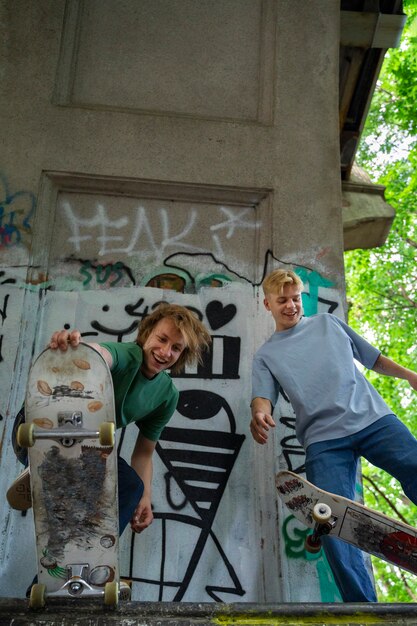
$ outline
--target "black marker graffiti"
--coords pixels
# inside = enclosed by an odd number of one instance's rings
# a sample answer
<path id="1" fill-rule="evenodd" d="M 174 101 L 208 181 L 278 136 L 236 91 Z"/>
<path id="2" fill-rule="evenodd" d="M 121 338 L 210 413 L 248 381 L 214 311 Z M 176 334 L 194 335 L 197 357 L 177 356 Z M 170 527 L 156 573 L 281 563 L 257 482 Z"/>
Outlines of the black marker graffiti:
<path id="1" fill-rule="evenodd" d="M 7 317 L 7 307 L 10 295 L 8 293 L 4 298 L 3 302 L 3 306 L 4 307 L 0 308 L 0 314 L 2 326 L 3 324 L 4 326 L 4 322 Z"/>
<path id="2" fill-rule="evenodd" d="M 166 510 L 153 512 L 161 527 L 161 564 L 158 577 L 154 579 L 134 576 L 134 564 L 141 562 L 140 555 L 135 552 L 136 535 L 132 534 L 128 577 L 142 584 L 149 584 L 158 588 L 159 599 L 164 600 L 168 589 L 175 593 L 174 601 L 181 600 L 189 587 L 209 540 L 211 548 L 214 546 L 231 582 L 227 585 L 207 584 L 205 588 L 209 597 L 216 601 L 222 601 L 221 594 L 230 594 L 241 598 L 245 592 L 232 565 L 212 527 L 219 506 L 245 437 L 237 432 L 236 420 L 229 403 L 221 395 L 206 390 L 190 389 L 180 391 L 177 409 L 179 415 L 193 423 L 221 419 L 227 428 L 188 428 L 166 427 L 156 447 L 156 451 L 166 469 L 164 476 Z M 196 372 L 184 372 L 176 377 L 183 379 L 201 378 L 239 379 L 241 338 L 223 334 L 213 336 L 213 345 Z M 104 333 L 120 342 L 138 327 L 140 321 L 152 312 L 159 303 L 141 298 L 124 307 L 126 313 L 133 318 L 133 322 L 117 329 L 107 324 L 101 318 L 90 321 L 90 330 L 83 331 L 81 336 L 86 337 Z M 176 524 L 183 524 L 195 530 L 196 534 L 190 541 L 190 551 L 186 567 L 176 580 L 167 580 L 165 573 L 165 564 L 170 543 L 169 539 Z M 206 305 L 205 313 L 212 329 L 226 327 L 237 315 L 236 305 L 224 305 L 216 299 Z M 126 431 L 122 431 L 118 446 L 119 453 L 123 454 Z M 105 317 L 112 310 L 109 303 L 100 308 Z M 201 320 L 205 316 L 197 308 L 189 307 Z M 195 514 L 190 515 L 190 506 Z M 212 372 L 216 362 L 216 373 Z"/>
<path id="3" fill-rule="evenodd" d="M 120 330 L 114 330 L 101 324 L 101 323 L 94 319 L 91 323 L 91 327 L 95 330 L 101 333 L 107 334 L 118 339 L 116 341 L 121 342 L 124 337 L 129 335 L 136 330 L 138 326 L 138 322 L 134 322 L 129 326 Z"/>
<path id="4" fill-rule="evenodd" d="M 5 271 L 0 271 L 0 284 L 16 284 L 16 279 L 12 278 L 2 278 L 6 275 Z"/>
<path id="5" fill-rule="evenodd" d="M 188 257 L 196 258 L 209 259 L 215 264 L 219 266 L 222 270 L 226 270 L 229 275 L 237 277 L 237 278 L 254 286 L 260 286 L 263 280 L 269 271 L 270 263 L 274 261 L 289 267 L 297 267 L 313 271 L 312 269 L 294 262 L 289 262 L 281 260 L 273 254 L 272 250 L 268 249 L 265 253 L 262 275 L 259 282 L 254 282 L 249 278 L 233 270 L 224 262 L 216 258 L 214 254 L 209 252 L 203 253 L 180 252 L 174 253 L 166 257 L 163 262 L 164 266 L 169 268 L 176 269 L 182 272 L 185 271 L 184 267 L 172 264 L 171 261 L 185 256 L 186 261 L 184 265 L 189 265 Z"/>
<path id="6" fill-rule="evenodd" d="M 234 586 L 230 587 L 207 585 L 205 590 L 214 601 L 223 601 L 218 592 L 241 596 L 245 594 L 237 575 L 212 529 L 212 525 L 227 484 L 245 437 L 236 433 L 236 421 L 229 405 L 224 398 L 212 392 L 197 390 L 181 391 L 177 408 L 181 415 L 194 421 L 212 419 L 222 412 L 226 414 L 230 432 L 205 430 L 194 428 L 182 428 L 166 427 L 156 447 L 157 452 L 167 469 L 165 476 L 166 492 L 166 502 L 171 511 L 162 512 L 158 511 L 154 512 L 155 519 L 161 520 L 162 548 L 160 578 L 153 580 L 148 578 L 134 577 L 132 568 L 128 577 L 137 582 L 150 584 L 159 587 L 159 602 L 164 599 L 163 591 L 166 587 L 177 588 L 173 601 L 180 601 L 186 592 L 202 556 L 208 539 L 212 539 L 226 568 Z M 190 549 L 189 561 L 180 580 L 164 580 L 165 561 L 167 557 L 169 529 L 171 523 L 188 525 L 199 529 L 198 539 Z M 175 504 L 172 489 L 174 483 L 183 495 L 182 501 Z M 180 514 L 187 504 L 191 506 L 197 517 L 186 513 Z M 133 555 L 135 537 L 132 536 L 131 554 Z"/>
<path id="7" fill-rule="evenodd" d="M 172 378 L 180 378 L 221 379 L 226 379 L 230 380 L 239 378 L 240 349 L 241 343 L 240 337 L 235 337 L 220 335 L 212 335 L 213 342 L 207 351 L 202 355 L 202 364 L 198 364 L 196 372 L 188 372 L 185 370 L 177 374 L 170 373 Z M 214 352 L 219 349 L 222 344 L 222 355 L 220 371 L 214 373 Z"/>
<path id="8" fill-rule="evenodd" d="M 224 307 L 223 303 L 217 300 L 214 300 L 207 304 L 206 310 L 206 314 L 208 321 L 210 325 L 213 330 L 217 330 L 221 327 L 225 325 L 229 322 L 235 317 L 237 310 L 235 304 L 229 304 Z"/>
<path id="9" fill-rule="evenodd" d="M 285 462 L 285 468 L 296 473 L 301 473 L 305 472 L 305 453 L 295 434 L 295 418 L 286 416 L 281 416 L 279 422 L 292 433 L 281 438 L 280 444 Z"/>

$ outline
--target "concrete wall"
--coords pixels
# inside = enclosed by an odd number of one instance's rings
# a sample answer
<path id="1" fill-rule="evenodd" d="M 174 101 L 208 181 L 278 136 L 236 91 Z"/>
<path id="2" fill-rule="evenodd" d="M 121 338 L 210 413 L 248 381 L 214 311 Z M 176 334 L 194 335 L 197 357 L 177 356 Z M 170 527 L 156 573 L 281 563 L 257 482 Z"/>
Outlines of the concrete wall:
<path id="1" fill-rule="evenodd" d="M 170 426 L 176 427 L 175 438 L 163 437 L 156 453 L 154 488 L 155 523 L 142 536 L 122 536 L 122 575 L 132 577 L 134 600 L 257 602 L 334 600 L 338 597 L 322 555 L 311 563 L 304 554 L 300 531 L 275 497 L 274 475 L 279 467 L 303 468 L 303 453 L 294 437 L 292 409 L 282 397 L 276 438 L 265 448 L 255 447 L 249 435 L 250 363 L 254 351 L 274 328 L 263 307 L 259 286 L 266 271 L 283 264 L 296 268 L 306 283 L 304 302 L 307 314 L 329 310 L 343 317 L 344 285 L 337 98 L 339 26 L 338 0 L 152 0 L 36 0 L 4 0 L 0 3 L 2 74 L 1 112 L 3 147 L 0 159 L 0 420 L 1 448 L 0 498 L 20 470 L 9 441 L 14 416 L 23 401 L 30 360 L 46 343 L 51 331 L 66 325 L 79 328 L 86 338 L 124 340 L 133 339 L 137 324 L 160 299 L 182 303 L 198 311 L 213 335 L 213 352 L 205 366 L 176 379 L 182 397 Z M 25 517 L 4 505 L 0 510 L 0 596 L 22 596 L 36 568 L 31 511 Z M 216 494 L 193 496 L 192 479 L 180 480 L 168 452 L 174 446 L 180 453 L 189 447 L 201 454 L 198 464 L 204 467 L 206 452 L 218 451 L 228 460 L 216 486 L 203 484 Z M 127 459 L 137 431 L 133 425 L 122 434 L 122 450 Z M 187 444 L 181 432 L 192 432 L 193 442 Z"/>

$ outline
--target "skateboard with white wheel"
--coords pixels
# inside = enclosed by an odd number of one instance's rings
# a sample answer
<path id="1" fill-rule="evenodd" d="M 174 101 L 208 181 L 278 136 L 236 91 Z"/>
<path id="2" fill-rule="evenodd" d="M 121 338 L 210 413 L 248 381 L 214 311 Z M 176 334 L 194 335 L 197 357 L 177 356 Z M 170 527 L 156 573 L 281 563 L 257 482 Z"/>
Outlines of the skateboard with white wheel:
<path id="1" fill-rule="evenodd" d="M 37 357 L 30 370 L 25 402 L 26 423 L 20 425 L 17 435 L 18 444 L 28 449 L 31 490 L 35 528 L 38 574 L 30 596 L 30 607 L 37 608 L 44 606 L 47 597 L 68 597 L 76 599 L 99 597 L 106 605 L 117 606 L 119 596 L 117 466 L 117 455 L 115 447 L 115 414 L 112 378 L 107 364 L 98 352 L 86 344 L 82 343 L 74 349 L 70 345 L 66 351 L 46 349 Z"/>
<path id="2" fill-rule="evenodd" d="M 340 539 L 357 547 L 364 551 L 411 572 L 417 575 L 417 529 L 369 508 L 357 502 L 320 489 L 299 475 L 289 471 L 280 471 L 275 478 L 279 497 L 295 517 L 313 531 L 306 539 L 305 547 L 308 552 L 318 552 L 321 548 L 321 537 L 328 535 Z"/>

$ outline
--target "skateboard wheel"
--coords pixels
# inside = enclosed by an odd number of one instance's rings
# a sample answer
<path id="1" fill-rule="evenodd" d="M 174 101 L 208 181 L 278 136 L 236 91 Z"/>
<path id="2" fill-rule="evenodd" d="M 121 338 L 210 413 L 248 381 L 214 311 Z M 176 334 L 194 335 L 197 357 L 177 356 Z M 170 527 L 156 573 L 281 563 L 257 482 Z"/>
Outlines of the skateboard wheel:
<path id="1" fill-rule="evenodd" d="M 313 518 L 317 523 L 324 523 L 328 522 L 331 517 L 331 509 L 329 505 L 322 503 L 317 503 L 314 507 L 312 512 Z"/>
<path id="2" fill-rule="evenodd" d="M 322 546 L 320 540 L 314 540 L 312 536 L 313 535 L 307 535 L 306 539 L 305 540 L 305 548 L 306 552 L 313 554 L 317 554 L 321 549 Z"/>
<path id="3" fill-rule="evenodd" d="M 34 434 L 34 427 L 33 423 L 24 423 L 19 426 L 17 433 L 17 441 L 18 445 L 24 448 L 32 447 L 35 443 Z"/>
<path id="4" fill-rule="evenodd" d="M 32 586 L 30 594 L 29 604 L 31 608 L 41 608 L 45 606 L 45 602 L 46 586 L 43 584 L 39 584 L 37 583 Z"/>
<path id="5" fill-rule="evenodd" d="M 107 606 L 111 606 L 115 607 L 118 605 L 119 597 L 119 584 L 115 581 L 106 583 L 104 590 L 104 604 Z"/>
<path id="6" fill-rule="evenodd" d="M 99 437 L 100 445 L 113 447 L 115 442 L 115 426 L 113 422 L 103 422 L 100 426 L 99 433 Z"/>

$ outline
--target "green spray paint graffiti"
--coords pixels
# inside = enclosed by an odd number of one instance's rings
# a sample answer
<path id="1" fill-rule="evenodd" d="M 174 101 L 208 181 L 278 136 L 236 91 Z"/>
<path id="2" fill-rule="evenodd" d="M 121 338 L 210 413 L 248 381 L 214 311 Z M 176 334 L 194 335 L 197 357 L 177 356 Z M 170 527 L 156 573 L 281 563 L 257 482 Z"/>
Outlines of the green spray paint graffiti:
<path id="1" fill-rule="evenodd" d="M 307 536 L 312 531 L 302 526 L 293 515 L 289 515 L 284 521 L 282 527 L 282 531 L 284 539 L 286 556 L 290 559 L 304 559 L 307 561 L 315 562 L 318 579 L 320 588 L 321 602 L 336 602 L 341 600 L 340 594 L 332 574 L 330 567 L 322 549 L 316 554 L 309 553 L 305 549 L 305 540 Z"/>
<path id="2" fill-rule="evenodd" d="M 282 529 L 285 542 L 285 552 L 287 557 L 292 559 L 305 558 L 305 552 L 304 545 L 306 537 L 308 533 L 308 529 L 304 528 L 302 529 L 293 524 L 294 520 L 297 524 L 296 518 L 292 515 L 289 515 L 284 521 Z"/>
<path id="3" fill-rule="evenodd" d="M 329 300 L 325 300 L 319 297 L 319 288 L 329 288 L 334 286 L 334 283 L 323 277 L 319 273 L 303 268 L 298 268 L 294 271 L 300 278 L 304 284 L 309 286 L 309 293 L 302 293 L 302 299 L 305 316 L 309 316 L 317 314 L 319 301 L 329 304 L 329 312 L 332 312 L 337 307 L 337 303 L 333 302 Z"/>

